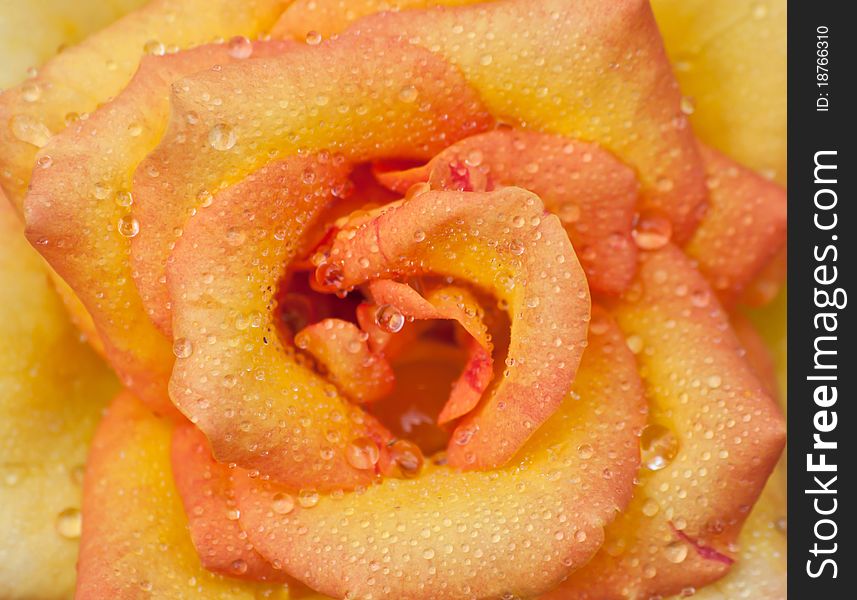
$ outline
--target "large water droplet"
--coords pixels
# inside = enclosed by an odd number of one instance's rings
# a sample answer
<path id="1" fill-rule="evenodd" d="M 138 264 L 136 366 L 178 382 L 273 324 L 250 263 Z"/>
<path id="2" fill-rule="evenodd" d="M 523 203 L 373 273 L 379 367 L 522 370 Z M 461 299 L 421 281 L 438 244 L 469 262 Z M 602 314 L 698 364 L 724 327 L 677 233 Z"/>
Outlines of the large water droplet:
<path id="1" fill-rule="evenodd" d="M 219 151 L 226 151 L 231 149 L 237 141 L 237 137 L 232 127 L 224 123 L 217 123 L 209 132 L 208 141 L 212 148 Z"/>
<path id="2" fill-rule="evenodd" d="M 375 441 L 368 437 L 361 437 L 354 440 L 347 445 L 345 451 L 347 460 L 354 468 L 362 470 L 372 469 L 377 463 L 380 457 L 380 451 Z"/>
<path id="3" fill-rule="evenodd" d="M 64 538 L 69 539 L 75 539 L 80 538 L 82 526 L 82 518 L 81 511 L 76 508 L 67 508 L 58 514 L 55 523 L 55 528 L 58 534 Z"/>
<path id="4" fill-rule="evenodd" d="M 383 305 L 377 308 L 375 320 L 378 326 L 389 333 L 397 333 L 403 328 L 406 319 L 402 312 L 392 305 Z"/>
<path id="5" fill-rule="evenodd" d="M 651 424 L 644 429 L 640 439 L 642 462 L 645 467 L 652 471 L 657 471 L 666 467 L 677 455 L 679 447 L 679 442 L 671 430 L 659 424 Z"/>

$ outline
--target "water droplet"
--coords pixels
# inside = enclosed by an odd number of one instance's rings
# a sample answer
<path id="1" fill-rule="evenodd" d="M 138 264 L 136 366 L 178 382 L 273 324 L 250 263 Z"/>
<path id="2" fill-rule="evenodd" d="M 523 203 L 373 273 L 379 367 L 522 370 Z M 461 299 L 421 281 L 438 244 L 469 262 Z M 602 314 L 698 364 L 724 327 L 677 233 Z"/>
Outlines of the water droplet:
<path id="1" fill-rule="evenodd" d="M 128 238 L 132 238 L 138 234 L 140 230 L 140 225 L 137 219 L 130 215 L 125 215 L 118 220 L 117 227 L 118 232 L 123 236 Z"/>
<path id="2" fill-rule="evenodd" d="M 294 509 L 295 501 L 291 495 L 286 493 L 278 493 L 273 496 L 272 503 L 272 508 L 274 512 L 283 515 L 290 513 Z"/>
<path id="3" fill-rule="evenodd" d="M 21 91 L 22 98 L 27 102 L 36 102 L 41 96 L 42 91 L 40 84 L 30 81 L 22 84 Z"/>
<path id="4" fill-rule="evenodd" d="M 655 250 L 663 247 L 670 241 L 672 234 L 672 223 L 664 216 L 657 214 L 641 214 L 632 232 L 633 239 L 638 247 L 645 250 Z"/>
<path id="5" fill-rule="evenodd" d="M 317 31 L 312 30 L 308 31 L 305 37 L 305 40 L 308 45 L 314 46 L 319 45 L 322 41 L 322 35 Z"/>
<path id="6" fill-rule="evenodd" d="M 397 440 L 389 449 L 392 463 L 396 466 L 399 473 L 402 477 L 409 478 L 417 476 L 420 472 L 424 463 L 424 459 L 421 449 L 415 444 L 407 440 Z"/>
<path id="7" fill-rule="evenodd" d="M 55 528 L 58 534 L 64 538 L 69 539 L 75 539 L 80 538 L 82 526 L 82 515 L 80 510 L 76 508 L 67 508 L 58 514 L 55 523 Z"/>
<path id="8" fill-rule="evenodd" d="M 224 123 L 217 123 L 209 132 L 208 140 L 211 147 L 219 151 L 227 151 L 234 147 L 237 137 L 232 127 Z"/>
<path id="9" fill-rule="evenodd" d="M 412 85 L 407 85 L 400 89 L 398 96 L 400 100 L 404 102 L 411 103 L 417 100 L 419 93 L 416 87 Z"/>
<path id="10" fill-rule="evenodd" d="M 141 124 L 137 122 L 133 122 L 128 126 L 127 131 L 131 137 L 137 137 L 141 135 L 143 128 Z"/>
<path id="11" fill-rule="evenodd" d="M 16 115 L 12 117 L 10 124 L 13 135 L 19 140 L 23 142 L 28 143 L 40 148 L 46 145 L 51 136 L 51 132 L 44 123 L 29 115 Z"/>
<path id="12" fill-rule="evenodd" d="M 42 155 L 37 160 L 37 164 L 40 168 L 45 169 L 50 168 L 53 163 L 53 158 L 47 155 Z"/>
<path id="13" fill-rule="evenodd" d="M 231 508 L 227 510 L 226 515 L 227 519 L 231 521 L 237 521 L 240 517 L 240 510 L 236 508 Z"/>
<path id="14" fill-rule="evenodd" d="M 114 201 L 117 206 L 128 208 L 133 204 L 133 197 L 131 191 L 121 190 L 115 194 Z"/>
<path id="15" fill-rule="evenodd" d="M 157 56 L 161 56 L 165 54 L 166 50 L 164 44 L 159 41 L 155 40 L 150 40 L 145 43 L 143 47 L 145 54 Z"/>
<path id="16" fill-rule="evenodd" d="M 590 458 L 594 455 L 594 451 L 593 447 L 589 444 L 583 444 L 577 447 L 578 454 L 582 459 L 586 460 Z"/>
<path id="17" fill-rule="evenodd" d="M 380 457 L 380 452 L 378 447 L 374 440 L 368 437 L 360 437 L 350 442 L 346 447 L 345 451 L 346 459 L 350 465 L 357 469 L 362 470 L 373 469 Z"/>
<path id="18" fill-rule="evenodd" d="M 559 207 L 557 215 L 563 223 L 574 223 L 580 220 L 581 214 L 580 208 L 576 203 L 568 202 Z"/>
<path id="19" fill-rule="evenodd" d="M 664 554 L 669 561 L 676 564 L 683 562 L 688 556 L 688 546 L 683 542 L 677 541 L 667 545 L 664 550 Z"/>
<path id="20" fill-rule="evenodd" d="M 678 452 L 679 442 L 671 430 L 659 424 L 651 424 L 644 429 L 640 439 L 642 463 L 648 470 L 655 471 L 663 469 L 674 459 Z"/>
<path id="21" fill-rule="evenodd" d="M 317 505 L 320 498 L 318 493 L 316 490 L 306 489 L 300 491 L 298 495 L 298 502 L 302 508 L 311 508 Z"/>
<path id="22" fill-rule="evenodd" d="M 190 357 L 193 352 L 193 346 L 191 341 L 186 338 L 180 337 L 175 340 L 173 346 L 173 352 L 176 357 L 180 359 L 185 359 Z"/>
<path id="23" fill-rule="evenodd" d="M 712 375 L 707 378 L 707 384 L 710 388 L 715 389 L 719 388 L 722 383 L 722 378 L 717 375 Z"/>
<path id="24" fill-rule="evenodd" d="M 237 559 L 231 563 L 231 568 L 234 573 L 239 574 L 243 574 L 247 572 L 248 566 L 247 562 L 242 559 Z"/>
<path id="25" fill-rule="evenodd" d="M 375 317 L 376 324 L 385 331 L 392 333 L 398 333 L 404 326 L 406 319 L 403 313 L 395 307 L 388 304 L 386 304 L 378 307 Z"/>
<path id="26" fill-rule="evenodd" d="M 689 116 L 693 114 L 695 110 L 695 102 L 693 98 L 685 96 L 680 99 L 680 109 L 682 113 Z"/>
<path id="27" fill-rule="evenodd" d="M 239 35 L 231 38 L 227 45 L 228 54 L 233 58 L 238 59 L 245 59 L 251 57 L 253 50 L 253 46 L 251 42 L 247 37 Z"/>
<path id="28" fill-rule="evenodd" d="M 648 517 L 653 517 L 658 513 L 660 508 L 658 503 L 654 500 L 650 498 L 645 501 L 641 509 L 643 514 Z"/>
<path id="29" fill-rule="evenodd" d="M 519 240 L 512 240 L 509 244 L 509 249 L 512 254 L 518 256 L 522 255 L 525 251 L 525 247 L 523 243 Z"/>

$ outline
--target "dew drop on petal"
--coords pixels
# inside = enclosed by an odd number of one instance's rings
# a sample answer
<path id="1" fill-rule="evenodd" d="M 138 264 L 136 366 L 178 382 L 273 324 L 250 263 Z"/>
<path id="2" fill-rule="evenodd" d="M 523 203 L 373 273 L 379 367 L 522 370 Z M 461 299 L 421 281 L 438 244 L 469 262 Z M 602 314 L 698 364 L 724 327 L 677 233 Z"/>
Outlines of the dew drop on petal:
<path id="1" fill-rule="evenodd" d="M 359 470 L 366 470 L 373 469 L 380 457 L 380 452 L 378 446 L 372 438 L 366 437 L 361 437 L 353 440 L 347 445 L 345 451 L 346 455 L 346 459 L 350 465 Z"/>
<path id="2" fill-rule="evenodd" d="M 67 508 L 58 514 L 55 523 L 55 528 L 58 534 L 64 538 L 69 539 L 75 539 L 80 538 L 82 526 L 82 518 L 81 511 L 76 508 Z"/>
<path id="3" fill-rule="evenodd" d="M 232 127 L 224 123 L 218 123 L 210 129 L 208 139 L 209 143 L 212 148 L 219 151 L 227 151 L 234 147 L 237 140 L 237 137 Z"/>
<path id="4" fill-rule="evenodd" d="M 392 333 L 398 333 L 403 328 L 406 319 L 403 313 L 394 306 L 386 304 L 378 307 L 375 317 L 376 324 L 385 331 Z"/>
<path id="5" fill-rule="evenodd" d="M 651 424 L 644 429 L 640 439 L 642 464 L 649 470 L 656 471 L 663 469 L 676 457 L 679 447 L 679 442 L 671 430 L 659 424 Z"/>

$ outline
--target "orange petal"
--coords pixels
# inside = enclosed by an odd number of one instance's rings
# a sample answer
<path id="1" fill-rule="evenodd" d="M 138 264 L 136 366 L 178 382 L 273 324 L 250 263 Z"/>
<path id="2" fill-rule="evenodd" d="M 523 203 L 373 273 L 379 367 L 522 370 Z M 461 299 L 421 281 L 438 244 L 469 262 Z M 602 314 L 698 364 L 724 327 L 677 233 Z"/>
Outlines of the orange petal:
<path id="1" fill-rule="evenodd" d="M 232 45 L 220 44 L 204 46 L 170 55 L 144 58 L 137 73 L 123 92 L 94 112 L 91 116 L 52 138 L 40 153 L 25 205 L 29 239 L 52 266 L 71 286 L 92 317 L 105 347 L 105 357 L 120 375 L 124 384 L 160 413 L 173 409 L 167 396 L 167 384 L 174 357 L 169 340 L 154 327 L 147 315 L 134 283 L 128 259 L 130 241 L 139 231 L 130 184 L 134 168 L 154 148 L 169 117 L 169 91 L 171 82 L 185 75 L 218 65 L 238 62 Z M 261 42 L 247 48 L 259 56 L 280 52 L 285 44 Z"/>
<path id="2" fill-rule="evenodd" d="M 163 54 L 166 49 L 191 47 L 222 37 L 241 35 L 255 36 L 270 27 L 285 7 L 287 0 L 250 0 L 238 3 L 231 0 L 155 0 L 122 18 L 78 44 L 65 49 L 40 68 L 37 75 L 0 95 L 0 183 L 17 208 L 21 207 L 38 149 L 44 146 L 52 135 L 65 129 L 67 125 L 119 93 L 132 77 L 145 53 Z"/>
<path id="3" fill-rule="evenodd" d="M 354 467 L 346 458 L 346 450 L 354 439 L 369 437 L 383 444 L 390 436 L 377 422 L 338 394 L 337 388 L 299 360 L 291 343 L 279 337 L 279 313 L 276 302 L 277 288 L 296 252 L 302 247 L 302 237 L 332 198 L 331 190 L 346 179 L 348 165 L 327 155 L 297 157 L 272 164 L 220 193 L 189 222 L 174 251 L 168 274 L 173 306 L 173 333 L 187 351 L 176 361 L 170 385 L 170 396 L 183 413 L 207 435 L 217 460 L 256 470 L 290 485 L 316 489 L 344 489 L 372 482 L 373 471 Z"/>
<path id="4" fill-rule="evenodd" d="M 394 378 L 392 370 L 386 359 L 381 355 L 371 351 L 364 333 L 352 323 L 338 319 L 326 319 L 308 326 L 296 335 L 294 341 L 296 346 L 312 355 L 325 369 L 330 379 L 347 396 L 360 403 L 374 401 L 388 394 L 394 385 Z"/>
<path id="5" fill-rule="evenodd" d="M 560 217 L 579 256 L 593 292 L 620 293 L 632 280 L 636 266 L 636 248 L 631 236 L 637 202 L 637 180 L 634 172 L 596 144 L 573 141 L 563 136 L 504 129 L 473 136 L 454 144 L 432 159 L 426 166 L 403 171 L 378 173 L 379 181 L 404 194 L 409 186 L 420 181 L 429 181 L 434 190 L 489 191 L 501 186 L 513 185 L 527 189 L 540 196 L 548 210 Z"/>
<path id="6" fill-rule="evenodd" d="M 169 297 L 162 277 L 172 245 L 192 210 L 200 205 L 199 194 L 215 193 L 271 162 L 304 152 L 338 149 L 347 162 L 360 162 L 391 155 L 426 159 L 449 143 L 486 127 L 489 121 L 476 94 L 468 88 L 457 70 L 426 50 L 403 42 L 367 37 L 351 38 L 311 47 L 304 46 L 277 57 L 200 73 L 173 86 L 171 119 L 160 145 L 136 170 L 133 189 L 141 231 L 132 241 L 132 264 L 137 274 L 136 282 L 156 322 L 169 321 Z M 384 69 L 384 77 L 377 77 L 379 69 Z"/>
<path id="7" fill-rule="evenodd" d="M 647 0 L 580 0 L 523 0 L 488 3 L 465 7 L 377 14 L 354 23 L 344 35 L 398 36 L 436 52 L 460 69 L 468 83 L 479 93 L 489 111 L 500 120 L 530 129 L 598 143 L 636 171 L 641 183 L 641 209 L 669 216 L 677 242 L 687 242 L 706 205 L 704 172 L 687 117 L 681 110 L 680 93 Z"/>
<path id="8" fill-rule="evenodd" d="M 783 247 L 761 270 L 743 292 L 740 301 L 748 305 L 758 307 L 765 306 L 773 302 L 780 293 L 784 293 L 784 287 L 787 277 L 788 260 L 787 255 L 787 248 Z"/>
<path id="9" fill-rule="evenodd" d="M 282 570 L 278 571 L 253 549 L 239 523 L 240 514 L 233 497 L 230 470 L 221 468 L 212 460 L 208 442 L 200 431 L 190 424 L 183 424 L 174 428 L 172 435 L 171 454 L 171 464 L 176 488 L 181 498 L 188 521 L 191 538 L 204 568 L 215 573 L 255 581 L 268 581 L 287 582 L 289 579 Z"/>
<path id="10" fill-rule="evenodd" d="M 117 397 L 98 428 L 89 456 L 84 484 L 83 528 L 78 566 L 77 597 L 91 599 L 137 598 L 142 596 L 226 600 L 265 597 L 288 600 L 289 591 L 287 586 L 244 582 L 212 573 L 203 568 L 192 544 L 181 502 L 174 485 L 170 462 L 170 444 L 171 428 L 167 421 L 158 420 L 137 400 L 125 392 Z"/>
<path id="11" fill-rule="evenodd" d="M 450 463 L 459 467 L 484 468 L 503 465 L 557 408 L 573 380 L 585 342 L 589 313 L 589 296 L 585 278 L 564 230 L 555 216 L 546 214 L 538 197 L 519 188 L 507 188 L 493 192 L 426 192 L 400 204 L 390 205 L 374 218 L 357 227 L 344 229 L 337 235 L 328 254 L 330 262 L 321 268 L 337 273 L 337 288 L 345 290 L 373 279 L 414 276 L 426 273 L 455 278 L 490 292 L 507 305 L 511 323 L 511 340 L 508 353 L 509 375 L 498 382 L 479 407 L 457 427 L 448 451 Z"/>
<path id="12" fill-rule="evenodd" d="M 530 597 L 555 585 L 568 571 L 581 567 L 602 543 L 602 529 L 628 501 L 638 463 L 637 432 L 644 422 L 644 399 L 634 360 L 612 320 L 601 311 L 594 310 L 592 334 L 572 391 L 566 394 L 559 410 L 535 433 L 511 462 L 497 470 L 460 472 L 430 462 L 416 479 L 388 479 L 363 491 L 334 498 L 324 496 L 284 514 L 272 510 L 276 495 L 291 492 L 255 478 L 236 478 L 236 491 L 243 524 L 257 550 L 313 587 L 335 597 L 363 597 L 394 588 L 396 597 L 418 600 L 456 600 L 464 598 Z M 311 546 L 297 541 L 312 540 Z"/>
<path id="13" fill-rule="evenodd" d="M 462 373 L 454 384 L 448 401 L 444 406 L 437 419 L 438 423 L 442 425 L 465 415 L 473 410 L 478 404 L 481 398 L 494 376 L 493 361 L 489 352 L 472 337 L 467 343 L 467 362 Z"/>
<path id="14" fill-rule="evenodd" d="M 733 303 L 746 287 L 785 246 L 786 236 L 786 190 L 716 151 L 703 146 L 701 150 L 705 162 L 710 199 L 709 209 L 686 249 L 688 255 L 697 260 L 700 269 L 727 305 Z"/>
<path id="15" fill-rule="evenodd" d="M 736 312 L 731 315 L 730 322 L 733 329 L 744 350 L 746 361 L 763 387 L 767 395 L 775 399 L 779 397 L 779 384 L 777 378 L 775 362 L 766 342 L 750 319 L 740 313 Z"/>
<path id="16" fill-rule="evenodd" d="M 661 250 L 643 255 L 638 280 L 613 311 L 631 346 L 636 351 L 650 404 L 650 420 L 641 437 L 643 466 L 631 505 L 608 529 L 604 547 L 590 563 L 548 598 L 607 600 L 634 597 L 670 596 L 690 587 L 698 588 L 726 574 L 735 557 L 733 546 L 749 510 L 758 497 L 784 445 L 785 422 L 775 403 L 766 395 L 745 359 L 740 345 L 708 284 L 677 248 L 668 245 Z"/>
<path id="17" fill-rule="evenodd" d="M 471 336 L 466 343 L 467 361 L 460 376 L 453 385 L 448 401 L 440 413 L 437 420 L 441 425 L 465 415 L 476 407 L 493 377 L 492 345 L 487 329 L 480 316 L 481 308 L 473 296 L 466 289 L 449 286 L 435 290 L 425 298 L 408 285 L 390 280 L 376 280 L 369 283 L 370 293 L 375 301 L 385 307 L 391 307 L 401 315 L 419 319 L 456 319 Z"/>

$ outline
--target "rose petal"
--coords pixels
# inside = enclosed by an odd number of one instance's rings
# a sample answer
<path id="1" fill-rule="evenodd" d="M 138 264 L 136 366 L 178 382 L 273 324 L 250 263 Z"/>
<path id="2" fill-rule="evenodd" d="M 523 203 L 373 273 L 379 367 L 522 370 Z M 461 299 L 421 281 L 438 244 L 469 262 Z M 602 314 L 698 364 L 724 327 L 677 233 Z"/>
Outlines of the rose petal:
<path id="1" fill-rule="evenodd" d="M 703 0 L 653 0 L 652 5 L 685 97 L 685 111 L 690 112 L 694 130 L 702 140 L 751 168 L 769 173 L 781 184 L 785 184 L 786 164 L 786 0 L 762 0 L 755 2 L 740 0 L 721 0 L 714 2 Z"/>
<path id="2" fill-rule="evenodd" d="M 436 156 L 425 166 L 403 171 L 382 172 L 377 175 L 382 183 L 401 193 L 418 181 L 429 181 L 433 189 L 461 189 L 459 179 L 466 175 L 469 185 L 467 191 L 486 191 L 509 185 L 525 188 L 541 197 L 547 209 L 560 217 L 579 256 L 593 292 L 617 293 L 625 289 L 633 277 L 636 266 L 636 248 L 631 236 L 637 204 L 637 182 L 635 172 L 595 144 L 574 141 L 562 136 L 504 129 L 476 135 L 454 144 Z"/>
<path id="3" fill-rule="evenodd" d="M 732 544 L 782 450 L 785 437 L 785 422 L 775 402 L 767 396 L 742 355 L 742 349 L 708 284 L 678 249 L 668 246 L 659 251 L 643 254 L 638 279 L 613 311 L 632 348 L 636 350 L 650 403 L 649 424 L 641 436 L 643 467 L 634 497 L 627 510 L 608 528 L 604 547 L 585 568 L 571 577 L 549 598 L 606 600 L 633 597 L 669 596 L 689 587 L 699 588 L 724 575 L 734 560 Z"/>
<path id="4" fill-rule="evenodd" d="M 310 43 L 317 39 L 329 37 L 340 32 L 357 19 L 383 11 L 392 10 L 396 11 L 425 8 L 435 6 L 451 6 L 476 3 L 480 0 L 314 0 L 298 0 L 289 5 L 272 29 L 272 35 L 282 37 L 290 37 Z"/>
<path id="5" fill-rule="evenodd" d="M 467 352 L 467 361 L 459 378 L 454 382 L 449 398 L 436 421 L 441 425 L 465 415 L 476 407 L 494 375 L 492 354 L 493 345 L 490 341 L 487 329 L 480 315 L 481 309 L 475 298 L 466 289 L 449 286 L 435 290 L 425 298 L 408 285 L 390 280 L 370 281 L 369 288 L 374 300 L 379 304 L 393 307 L 407 317 L 418 319 L 455 319 L 470 336 L 465 345 Z"/>
<path id="6" fill-rule="evenodd" d="M 174 251 L 168 274 L 173 307 L 173 333 L 191 349 L 176 363 L 170 385 L 171 399 L 206 435 L 218 460 L 254 469 L 290 485 L 320 490 L 345 489 L 372 482 L 375 472 L 355 468 L 346 460 L 346 449 L 353 439 L 369 437 L 383 445 L 390 436 L 381 425 L 339 395 L 335 387 L 297 359 L 295 347 L 278 335 L 277 286 L 302 243 L 301 238 L 333 198 L 332 191 L 347 177 L 348 164 L 327 155 L 298 157 L 274 163 L 215 196 L 212 203 L 189 222 Z"/>
<path id="7" fill-rule="evenodd" d="M 84 485 L 83 528 L 78 566 L 77 596 L 84 598 L 133 598 L 145 595 L 164 598 L 234 599 L 266 597 L 288 600 L 289 592 L 286 586 L 244 582 L 212 573 L 203 568 L 191 541 L 181 503 L 174 485 L 170 462 L 170 427 L 168 422 L 157 419 L 136 399 L 125 392 L 117 397 L 98 429 L 90 453 Z"/>
<path id="8" fill-rule="evenodd" d="M 705 275 L 724 303 L 731 305 L 748 285 L 786 245 L 786 193 L 784 188 L 766 179 L 714 150 L 703 146 L 701 150 L 705 162 L 710 198 L 709 209 L 686 249 L 688 255 L 697 260 L 701 272 Z"/>
<path id="9" fill-rule="evenodd" d="M 285 569 L 318 590 L 336 597 L 362 597 L 393 588 L 398 598 L 448 600 L 465 597 L 494 598 L 502 595 L 529 597 L 555 585 L 567 572 L 583 565 L 602 542 L 602 528 L 629 499 L 638 460 L 636 433 L 644 421 L 644 402 L 635 364 L 614 323 L 602 311 L 594 310 L 593 332 L 572 392 L 566 394 L 560 409 L 529 441 L 511 463 L 494 471 L 460 473 L 448 467 L 427 464 L 422 475 L 411 480 L 387 479 L 359 494 L 351 493 L 335 499 L 322 496 L 312 508 L 299 505 L 286 515 L 271 510 L 275 495 L 285 490 L 256 478 L 236 479 L 236 491 L 243 523 L 254 546 L 271 561 L 280 561 Z"/>
<path id="10" fill-rule="evenodd" d="M 465 84 L 457 70 L 425 50 L 403 42 L 370 37 L 339 39 L 318 47 L 301 47 L 282 56 L 198 74 L 173 86 L 171 120 L 160 146 L 137 168 L 133 189 L 142 231 L 132 241 L 132 263 L 141 292 L 156 323 L 169 320 L 169 298 L 162 278 L 170 249 L 193 208 L 201 204 L 197 197 L 201 190 L 212 194 L 278 158 L 336 147 L 350 163 L 388 156 L 427 158 L 449 143 L 488 125 L 478 97 Z M 376 76 L 383 64 L 384 77 Z"/>
<path id="11" fill-rule="evenodd" d="M 287 0 L 251 0 L 239 3 L 229 0 L 155 0 L 110 25 L 102 31 L 87 38 L 80 44 L 67 48 L 40 68 L 39 75 L 0 95 L 0 146 L 5 150 L 0 157 L 0 184 L 17 207 L 21 207 L 37 151 L 54 134 L 62 130 L 78 116 L 95 110 L 99 104 L 118 94 L 132 77 L 142 56 L 148 52 L 161 53 L 172 47 L 184 48 L 208 42 L 219 36 L 255 35 L 266 30 L 282 12 Z"/>
<path id="12" fill-rule="evenodd" d="M 0 332 L 0 509 L 0 598 L 47 598 L 71 596 L 74 587 L 82 473 L 88 446 L 103 407 L 118 387 L 114 376 L 81 340 L 45 274 L 44 263 L 23 237 L 23 225 L 0 190 Z"/>
<path id="13" fill-rule="evenodd" d="M 155 328 L 147 316 L 134 282 L 128 260 L 131 239 L 139 228 L 129 184 L 133 169 L 154 147 L 169 116 L 169 91 L 171 82 L 181 77 L 214 66 L 238 61 L 226 44 L 204 46 L 170 55 L 144 58 L 137 73 L 123 92 L 82 121 L 52 138 L 41 152 L 25 204 L 29 240 L 72 287 L 92 318 L 106 349 L 104 355 L 128 387 L 158 412 L 165 413 L 173 408 L 167 396 L 167 384 L 174 357 L 170 341 Z M 249 49 L 263 56 L 279 52 L 287 44 L 261 42 Z"/>
<path id="14" fill-rule="evenodd" d="M 191 424 L 182 424 L 173 429 L 170 455 L 174 482 L 183 504 L 194 546 L 205 569 L 220 574 L 253 581 L 290 582 L 288 577 L 282 570 L 277 570 L 253 549 L 239 523 L 240 513 L 235 504 L 231 484 L 232 474 L 213 461 L 208 443 L 203 434 Z"/>
<path id="15" fill-rule="evenodd" d="M 378 14 L 356 22 L 344 35 L 398 36 L 438 53 L 460 69 L 468 83 L 477 90 L 491 114 L 504 121 L 531 129 L 596 142 L 634 169 L 641 181 L 641 209 L 667 216 L 672 221 L 674 236 L 679 243 L 687 242 L 707 203 L 703 170 L 687 118 L 680 109 L 680 94 L 647 0 L 604 1 L 600 0 L 520 0 L 489 3 L 466 7 Z"/>
<path id="16" fill-rule="evenodd" d="M 699 590 L 693 596 L 695 600 L 732 600 L 736 598 L 763 598 L 767 600 L 785 600 L 787 596 L 787 577 L 786 501 L 785 468 L 782 462 L 772 475 L 746 521 L 738 541 L 740 548 L 736 563 L 725 577 Z"/>
<path id="17" fill-rule="evenodd" d="M 776 368 L 773 358 L 766 342 L 750 319 L 738 312 L 731 314 L 730 323 L 745 352 L 744 356 L 748 364 L 763 387 L 766 394 L 770 397 L 775 399 L 779 397 L 779 385 L 776 374 Z"/>
<path id="18" fill-rule="evenodd" d="M 371 351 L 362 331 L 352 323 L 336 319 L 326 319 L 308 326 L 295 336 L 295 345 L 312 355 L 324 368 L 331 381 L 347 396 L 359 403 L 372 402 L 386 395 L 392 390 L 394 383 L 394 376 L 390 365 L 383 356 Z"/>
<path id="19" fill-rule="evenodd" d="M 338 289 L 346 290 L 373 279 L 414 276 L 426 273 L 456 278 L 491 292 L 508 306 L 512 329 L 508 356 L 510 374 L 499 381 L 477 409 L 457 426 L 447 453 L 451 464 L 469 468 L 487 468 L 504 464 L 556 409 L 572 382 L 584 347 L 589 313 L 589 296 L 585 277 L 557 217 L 545 213 L 539 198 L 519 188 L 506 188 L 493 192 L 426 192 L 398 205 L 392 205 L 373 219 L 339 233 L 332 244 L 326 268 L 339 273 Z"/>
<path id="20" fill-rule="evenodd" d="M 4 57 L 0 70 L 0 89 L 6 89 L 20 83 L 32 67 L 42 64 L 55 55 L 58 49 L 76 43 L 143 4 L 145 0 L 119 0 L 107 3 L 100 0 L 82 0 L 72 5 L 64 0 L 45 0 L 38 3 L 24 2 L 4 3 L 3 19 L 0 23 L 0 51 Z"/>

